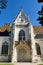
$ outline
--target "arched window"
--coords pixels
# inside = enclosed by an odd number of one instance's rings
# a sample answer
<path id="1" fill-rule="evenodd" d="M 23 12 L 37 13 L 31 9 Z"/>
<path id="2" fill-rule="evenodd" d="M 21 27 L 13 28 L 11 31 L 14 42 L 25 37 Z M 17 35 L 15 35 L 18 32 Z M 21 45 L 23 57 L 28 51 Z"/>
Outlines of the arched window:
<path id="1" fill-rule="evenodd" d="M 19 33 L 19 41 L 25 40 L 25 33 L 22 29 Z"/>
<path id="2" fill-rule="evenodd" d="M 39 55 L 41 55 L 41 52 L 40 45 L 36 43 L 36 48 L 38 56 Z"/>
<path id="3" fill-rule="evenodd" d="M 2 46 L 2 50 L 1 54 L 4 55 L 8 55 L 8 43 L 6 42 L 4 42 Z"/>

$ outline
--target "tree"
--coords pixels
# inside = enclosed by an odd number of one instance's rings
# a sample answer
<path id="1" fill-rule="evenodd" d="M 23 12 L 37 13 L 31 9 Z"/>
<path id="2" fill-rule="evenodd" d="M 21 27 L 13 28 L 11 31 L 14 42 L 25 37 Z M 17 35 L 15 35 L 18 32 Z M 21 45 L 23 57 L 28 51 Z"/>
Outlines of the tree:
<path id="1" fill-rule="evenodd" d="M 42 26 L 43 26 L 43 4 L 42 7 L 40 11 L 38 11 L 38 15 L 39 15 L 38 19 L 37 19 Z M 43 0 L 38 0 L 38 3 L 43 3 Z"/>
<path id="2" fill-rule="evenodd" d="M 0 13 L 2 9 L 6 9 L 7 5 L 7 0 L 0 0 Z"/>
<path id="3" fill-rule="evenodd" d="M 38 0 L 39 4 L 41 2 L 43 2 L 43 0 Z"/>
<path id="4" fill-rule="evenodd" d="M 38 11 L 38 15 L 39 15 L 38 19 L 37 19 L 42 26 L 43 26 L 43 4 L 42 7 L 40 11 Z"/>

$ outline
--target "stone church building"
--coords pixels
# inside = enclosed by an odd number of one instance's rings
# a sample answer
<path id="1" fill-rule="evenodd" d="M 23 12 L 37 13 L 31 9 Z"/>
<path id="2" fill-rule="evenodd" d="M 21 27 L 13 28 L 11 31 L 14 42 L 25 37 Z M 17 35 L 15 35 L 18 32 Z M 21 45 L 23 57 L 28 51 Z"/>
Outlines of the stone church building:
<path id="1" fill-rule="evenodd" d="M 32 26 L 32 25 L 29 19 L 24 12 L 22 8 L 19 13 L 18 14 L 18 15 L 15 19 L 13 23 L 14 24 L 8 25 L 0 26 L 0 62 L 6 62 L 9 61 L 7 62 L 11 61 L 12 63 L 17 62 L 43 62 L 43 26 Z"/>

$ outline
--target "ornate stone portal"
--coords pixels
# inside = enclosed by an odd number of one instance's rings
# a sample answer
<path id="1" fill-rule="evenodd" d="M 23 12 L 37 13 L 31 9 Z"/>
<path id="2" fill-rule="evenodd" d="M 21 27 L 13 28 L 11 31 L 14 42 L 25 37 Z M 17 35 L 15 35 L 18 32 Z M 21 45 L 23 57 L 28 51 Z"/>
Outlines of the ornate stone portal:
<path id="1" fill-rule="evenodd" d="M 26 44 L 20 44 L 16 47 L 17 49 L 17 61 L 20 62 L 30 62 L 31 60 L 31 51 L 30 46 L 29 46 Z"/>
<path id="2" fill-rule="evenodd" d="M 16 53 L 16 55 L 15 57 L 14 55 L 13 59 L 14 57 L 13 61 L 15 62 L 27 62 L 31 62 L 32 61 L 32 57 L 30 45 L 26 44 L 25 45 L 26 41 L 24 44 L 19 44 L 13 47 L 15 48 L 13 50 L 17 49 L 16 50 L 16 51 L 13 51 L 15 56 L 15 53 Z M 16 61 L 15 60 L 15 59 L 16 56 Z"/>

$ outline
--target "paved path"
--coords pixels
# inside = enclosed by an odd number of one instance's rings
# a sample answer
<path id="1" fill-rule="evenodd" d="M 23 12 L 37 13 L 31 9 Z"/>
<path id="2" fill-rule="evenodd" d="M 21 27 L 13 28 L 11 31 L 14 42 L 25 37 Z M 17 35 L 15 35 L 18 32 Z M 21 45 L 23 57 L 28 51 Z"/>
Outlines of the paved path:
<path id="1" fill-rule="evenodd" d="M 14 65 L 34 65 L 43 64 L 42 62 L 40 63 L 28 63 L 22 62 L 24 63 L 14 63 Z"/>

